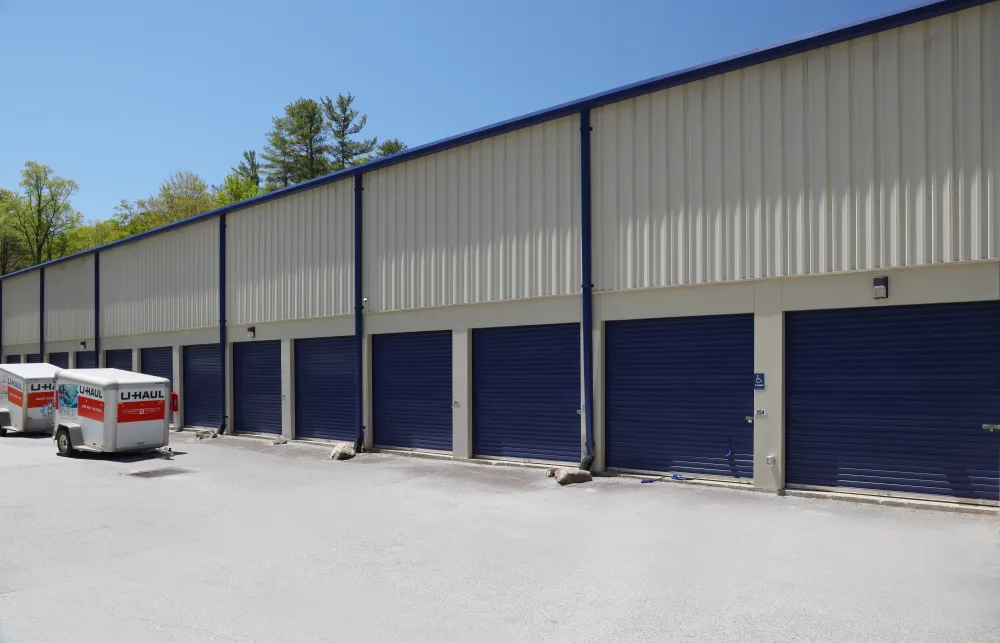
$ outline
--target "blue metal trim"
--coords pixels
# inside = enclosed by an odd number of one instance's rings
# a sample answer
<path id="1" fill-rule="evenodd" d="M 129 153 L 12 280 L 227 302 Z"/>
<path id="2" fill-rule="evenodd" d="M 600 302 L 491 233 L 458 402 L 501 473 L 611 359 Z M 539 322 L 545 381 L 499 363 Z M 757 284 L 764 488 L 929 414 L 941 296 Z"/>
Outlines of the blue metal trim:
<path id="1" fill-rule="evenodd" d="M 39 353 L 42 357 L 42 361 L 45 361 L 45 275 L 45 271 L 43 267 L 39 272 Z"/>
<path id="2" fill-rule="evenodd" d="M 94 254 L 94 344 L 93 349 L 97 357 L 99 366 L 100 346 L 100 337 L 101 339 L 100 327 L 100 252 Z"/>
<path id="3" fill-rule="evenodd" d="M 592 217 L 591 180 L 591 129 L 590 110 L 585 109 L 580 114 L 581 168 L 581 207 L 582 279 L 582 337 L 585 437 L 585 456 L 593 456 L 593 389 L 594 385 L 593 362 L 592 273 L 592 238 L 591 221 Z"/>
<path id="4" fill-rule="evenodd" d="M 219 218 L 219 308 L 220 316 L 219 327 L 220 369 L 220 386 L 221 424 L 218 433 L 225 433 L 227 426 L 227 389 L 226 382 L 227 362 L 226 358 L 227 350 L 226 290 L 226 217 L 224 212 Z"/>
<path id="5" fill-rule="evenodd" d="M 363 257 L 362 241 L 363 225 L 362 221 L 363 209 L 363 174 L 355 174 L 354 183 L 354 295 L 355 337 L 355 369 L 356 419 L 357 434 L 354 447 L 359 450 L 364 444 L 363 385 L 363 312 L 362 279 Z"/>
<path id="6" fill-rule="evenodd" d="M 296 193 L 470 143 L 639 96 L 832 45 L 986 4 L 993 0 L 938 0 L 906 10 L 822 32 L 803 38 L 748 52 L 619 87 L 611 90 L 504 121 L 424 145 L 408 149 L 402 152 L 207 212 L 123 239 L 39 265 L 51 265 L 136 241 L 214 217 L 248 208 Z M 38 269 L 34 266 L 3 276 L 0 280 Z"/>

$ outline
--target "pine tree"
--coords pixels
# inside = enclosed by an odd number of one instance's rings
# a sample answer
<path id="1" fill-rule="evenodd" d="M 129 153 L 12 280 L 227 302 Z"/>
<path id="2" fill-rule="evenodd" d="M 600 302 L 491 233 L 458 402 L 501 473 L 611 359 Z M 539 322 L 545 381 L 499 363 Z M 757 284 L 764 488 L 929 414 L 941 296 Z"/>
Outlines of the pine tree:
<path id="1" fill-rule="evenodd" d="M 355 97 L 349 93 L 345 95 L 340 93 L 335 101 L 328 97 L 323 98 L 322 102 L 328 124 L 333 140 L 332 144 L 333 170 L 337 171 L 351 167 L 369 160 L 366 156 L 377 147 L 377 138 L 355 140 L 351 138 L 360 133 L 367 123 L 367 115 L 360 115 L 352 106 Z"/>
<path id="2" fill-rule="evenodd" d="M 243 151 L 243 160 L 236 166 L 231 168 L 232 172 L 237 175 L 240 179 L 255 186 L 259 189 L 261 180 L 259 163 L 257 159 L 256 151 L 252 150 Z"/>
<path id="3" fill-rule="evenodd" d="M 285 116 L 273 119 L 274 129 L 269 133 L 262 157 L 269 189 L 285 187 L 327 174 L 332 170 L 328 155 L 333 150 L 327 142 L 327 134 L 321 106 L 312 99 L 300 99 L 285 107 Z"/>

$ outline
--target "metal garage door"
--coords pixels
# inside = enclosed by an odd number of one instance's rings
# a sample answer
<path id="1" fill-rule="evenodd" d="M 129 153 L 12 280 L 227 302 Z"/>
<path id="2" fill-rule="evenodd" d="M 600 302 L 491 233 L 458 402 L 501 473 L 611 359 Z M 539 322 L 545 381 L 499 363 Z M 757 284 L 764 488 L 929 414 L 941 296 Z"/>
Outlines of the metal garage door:
<path id="1" fill-rule="evenodd" d="M 374 443 L 380 446 L 452 451 L 452 331 L 374 335 L 373 340 L 373 360 L 372 369 L 373 387 Z"/>
<path id="2" fill-rule="evenodd" d="M 295 341 L 295 437 L 300 438 L 312 438 L 349 441 L 353 442 L 357 434 L 354 336 L 338 337 L 301 339 Z"/>
<path id="3" fill-rule="evenodd" d="M 6 358 L 6 363 L 11 364 L 17 364 L 21 363 L 21 355 L 8 355 Z"/>
<path id="4" fill-rule="evenodd" d="M 705 476 L 721 476 L 753 480 L 753 426 L 745 419 L 753 414 L 753 315 L 725 315 L 610 322 L 606 326 L 606 410 L 605 429 L 607 466 L 617 469 L 684 473 Z"/>
<path id="5" fill-rule="evenodd" d="M 242 342 L 233 345 L 233 419 L 234 431 L 242 433 L 259 433 L 280 434 L 282 429 L 281 342 L 276 341 Z"/>
<path id="6" fill-rule="evenodd" d="M 78 351 L 75 355 L 75 366 L 77 369 L 98 368 L 97 352 L 93 351 Z"/>
<path id="7" fill-rule="evenodd" d="M 122 349 L 118 350 L 109 350 L 105 352 L 105 364 L 107 368 L 111 368 L 128 371 L 133 370 L 133 355 L 131 349 Z"/>
<path id="8" fill-rule="evenodd" d="M 511 457 L 550 461 L 579 461 L 581 454 L 580 330 L 577 324 L 475 329 L 473 336 L 473 452 L 479 457 Z"/>
<path id="9" fill-rule="evenodd" d="M 222 374 L 220 348 L 219 344 L 206 344 L 202 345 L 185 346 L 183 350 L 183 388 L 184 422 L 186 426 L 216 428 L 220 427 L 222 422 L 221 401 L 222 384 L 221 380 Z"/>
<path id="10" fill-rule="evenodd" d="M 983 430 L 982 424 L 1000 424 L 1000 302 L 981 303 L 871 308 L 787 313 L 786 320 L 786 477 L 788 484 L 858 488 L 908 494 L 927 494 L 997 500 L 1000 436 Z"/>
<path id="11" fill-rule="evenodd" d="M 41 354 L 28 354 L 26 357 L 26 363 L 42 363 L 42 358 Z"/>
<path id="12" fill-rule="evenodd" d="M 173 351 L 172 347 L 158 347 L 154 348 L 147 348 L 141 349 L 140 356 L 140 369 L 142 373 L 167 379 L 171 382 L 171 390 L 173 390 Z M 173 415 L 171 412 L 169 421 L 173 422 Z"/>
<path id="13" fill-rule="evenodd" d="M 49 363 L 60 368 L 69 368 L 69 352 L 57 352 L 49 354 Z"/>

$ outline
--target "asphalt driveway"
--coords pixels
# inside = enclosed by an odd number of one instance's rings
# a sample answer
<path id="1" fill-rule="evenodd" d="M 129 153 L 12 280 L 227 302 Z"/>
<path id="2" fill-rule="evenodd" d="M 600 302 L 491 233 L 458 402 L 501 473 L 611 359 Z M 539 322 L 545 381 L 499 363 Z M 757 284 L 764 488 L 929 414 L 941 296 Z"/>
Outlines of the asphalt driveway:
<path id="1" fill-rule="evenodd" d="M 934 641 L 1000 641 L 1000 533 L 996 517 L 942 513 L 664 483 L 642 485 L 632 479 L 604 479 L 562 489 L 536 469 L 466 464 L 384 454 L 366 455 L 348 463 L 327 461 L 328 448 L 230 437 L 197 442 L 188 434 L 172 434 L 175 460 L 58 459 L 49 438 L 0 438 L 0 642 L 70 641 L 119 642 L 504 641 Z M 166 467 L 184 469 L 175 475 L 143 478 L 123 474 Z"/>

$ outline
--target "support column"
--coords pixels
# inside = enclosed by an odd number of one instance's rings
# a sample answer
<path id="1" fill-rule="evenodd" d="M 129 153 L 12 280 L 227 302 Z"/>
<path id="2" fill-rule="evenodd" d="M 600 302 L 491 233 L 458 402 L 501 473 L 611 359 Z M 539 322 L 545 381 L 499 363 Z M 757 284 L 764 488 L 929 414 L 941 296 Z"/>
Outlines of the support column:
<path id="1" fill-rule="evenodd" d="M 286 338 L 281 340 L 281 391 L 282 397 L 281 416 L 282 436 L 290 440 L 295 438 L 294 429 L 294 370 L 292 344 L 292 340 Z"/>
<path id="2" fill-rule="evenodd" d="M 468 329 L 454 329 L 452 334 L 453 342 L 452 354 L 453 392 L 453 442 L 452 457 L 459 459 L 469 459 L 473 456 L 472 447 L 471 395 L 470 384 L 472 380 L 471 365 L 471 347 L 472 331 Z"/>
<path id="3" fill-rule="evenodd" d="M 179 401 L 178 410 L 174 415 L 174 428 L 184 428 L 184 399 L 182 359 L 183 353 L 183 348 L 179 345 L 172 345 L 172 373 L 173 389 L 178 395 Z"/>
<path id="4" fill-rule="evenodd" d="M 757 282 L 755 288 L 754 339 L 754 372 L 764 374 L 766 387 L 762 390 L 754 390 L 754 412 L 764 410 L 766 415 L 754 417 L 754 487 L 763 490 L 783 491 L 785 484 L 784 361 L 784 320 L 781 283 L 776 281 Z"/>
<path id="5" fill-rule="evenodd" d="M 592 405 L 593 419 L 594 461 L 591 471 L 596 472 L 603 472 L 606 468 L 606 447 L 604 425 L 605 410 L 604 399 L 604 324 L 599 314 L 593 323 L 592 333 L 593 359 L 593 390 Z"/>
<path id="6" fill-rule="evenodd" d="M 132 371 L 137 373 L 141 371 L 141 349 L 132 349 Z"/>
<path id="7" fill-rule="evenodd" d="M 362 339 L 362 361 L 361 365 L 362 375 L 361 381 L 362 397 L 361 415 L 364 420 L 364 424 L 367 428 L 364 433 L 365 450 L 370 450 L 374 447 L 372 379 L 372 335 L 364 335 Z"/>

